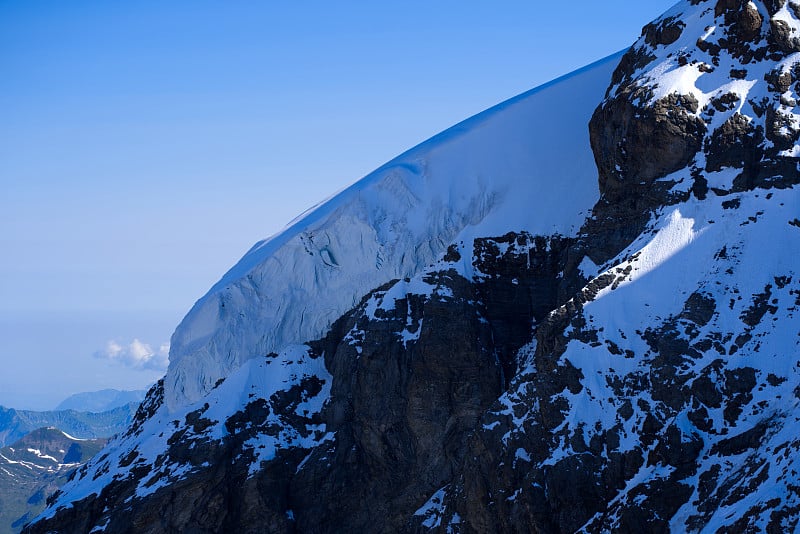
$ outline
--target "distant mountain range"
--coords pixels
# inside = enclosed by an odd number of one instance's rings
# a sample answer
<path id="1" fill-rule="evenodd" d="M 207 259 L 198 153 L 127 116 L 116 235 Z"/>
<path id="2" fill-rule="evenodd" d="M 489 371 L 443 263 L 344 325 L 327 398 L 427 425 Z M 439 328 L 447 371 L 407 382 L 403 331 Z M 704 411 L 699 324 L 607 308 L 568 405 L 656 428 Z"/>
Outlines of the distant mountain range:
<path id="1" fill-rule="evenodd" d="M 71 396 L 60 403 L 55 409 L 56 411 L 71 410 L 86 412 L 105 412 L 132 403 L 139 404 L 144 398 L 147 390 L 124 391 L 113 389 L 105 389 L 99 391 L 78 393 Z"/>
<path id="2" fill-rule="evenodd" d="M 0 407 L 0 447 L 8 445 L 18 440 L 30 432 L 43 427 L 55 427 L 79 439 L 102 438 L 107 438 L 125 430 L 132 420 L 138 406 L 138 402 L 132 402 L 107 411 L 97 413 L 77 411 L 72 409 L 41 412 Z"/>
<path id="3" fill-rule="evenodd" d="M 111 389 L 73 395 L 59 404 L 57 410 L 41 412 L 0 407 L 0 494 L 0 534 L 19 532 L 24 525 L 44 508 L 47 498 L 68 480 L 72 471 L 87 461 L 103 447 L 110 437 L 122 432 L 129 426 L 145 391 L 120 391 Z"/>
<path id="4" fill-rule="evenodd" d="M 19 532 L 24 524 L 32 518 L 44 508 L 48 497 L 67 481 L 72 471 L 96 454 L 106 443 L 107 439 L 80 440 L 66 434 L 55 428 L 51 427 L 34 430 L 11 445 L 0 449 L 0 534 Z"/>

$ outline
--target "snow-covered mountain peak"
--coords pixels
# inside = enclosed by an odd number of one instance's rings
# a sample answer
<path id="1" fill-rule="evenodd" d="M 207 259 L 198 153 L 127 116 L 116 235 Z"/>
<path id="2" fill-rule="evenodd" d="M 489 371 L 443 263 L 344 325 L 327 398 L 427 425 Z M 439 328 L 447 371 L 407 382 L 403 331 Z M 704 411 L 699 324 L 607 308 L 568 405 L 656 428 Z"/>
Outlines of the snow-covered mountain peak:
<path id="1" fill-rule="evenodd" d="M 744 190 L 776 180 L 793 182 L 797 169 L 796 158 L 800 153 L 800 110 L 797 106 L 800 83 L 800 4 L 793 1 L 748 1 L 744 0 L 686 1 L 677 4 L 663 16 L 645 27 L 642 36 L 620 61 L 606 99 L 595 117 L 600 126 L 594 142 L 603 192 L 614 192 L 644 183 L 649 188 L 655 180 L 665 180 L 702 197 L 709 188 L 721 194 Z"/>

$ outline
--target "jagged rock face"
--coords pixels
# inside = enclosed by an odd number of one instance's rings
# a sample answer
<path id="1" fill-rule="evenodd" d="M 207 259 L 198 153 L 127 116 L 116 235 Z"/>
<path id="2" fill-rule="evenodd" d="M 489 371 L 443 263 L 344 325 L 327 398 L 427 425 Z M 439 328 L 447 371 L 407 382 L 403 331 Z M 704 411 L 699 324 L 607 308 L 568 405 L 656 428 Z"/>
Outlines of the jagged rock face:
<path id="1" fill-rule="evenodd" d="M 440 259 L 416 275 L 374 288 L 321 339 L 252 361 L 216 386 L 203 403 L 179 413 L 162 410 L 163 391 L 155 387 L 117 450 L 91 464 L 80 476 L 103 481 L 99 491 L 55 513 L 30 527 L 29 532 L 80 531 L 104 524 L 107 531 L 125 531 L 132 523 L 138 531 L 385 532 L 700 532 L 794 531 L 800 520 L 800 374 L 800 267 L 800 194 L 798 84 L 800 9 L 794 2 L 692 1 L 683 2 L 644 29 L 642 37 L 623 58 L 589 125 L 602 194 L 577 236 L 533 235 L 524 231 L 451 243 Z M 232 415 L 222 408 L 231 397 L 243 406 Z"/>
<path id="2" fill-rule="evenodd" d="M 510 234 L 499 238 L 477 240 L 472 264 L 480 276 L 472 283 L 446 262 L 416 281 L 401 281 L 371 295 L 363 305 L 339 322 L 324 342 L 326 363 L 334 378 L 326 425 L 337 437 L 314 451 L 292 481 L 291 499 L 299 531 L 360 531 L 395 532 L 409 529 L 409 519 L 434 491 L 454 478 L 465 456 L 468 440 L 488 407 L 502 394 L 516 369 L 516 351 L 530 338 L 532 322 L 543 317 L 555 304 L 562 261 L 558 261 L 571 240 L 558 237 L 548 240 L 523 234 Z M 448 255 L 453 263 L 461 260 L 454 246 Z"/>
<path id="3" fill-rule="evenodd" d="M 685 200 L 685 188 L 673 189 L 680 178 L 672 174 L 690 168 L 693 194 L 702 199 L 711 186 L 719 193 L 747 190 L 757 186 L 785 187 L 798 182 L 794 146 L 800 137 L 800 122 L 794 112 L 800 77 L 800 58 L 791 55 L 800 51 L 800 26 L 797 19 L 798 3 L 777 1 L 761 3 L 742 0 L 724 0 L 681 3 L 660 19 L 644 27 L 642 38 L 625 54 L 615 72 L 605 101 L 598 107 L 590 123 L 590 138 L 598 169 L 602 200 L 595 208 L 596 223 L 590 232 L 607 232 L 613 244 L 590 254 L 596 263 L 606 262 L 643 231 L 650 210 Z M 712 177 L 736 169 L 735 177 L 723 181 Z"/>
<path id="4" fill-rule="evenodd" d="M 599 170 L 601 191 L 610 202 L 617 202 L 629 196 L 640 198 L 642 190 L 652 190 L 655 181 L 685 167 L 700 149 L 706 128 L 704 123 L 697 115 L 698 101 L 690 95 L 669 95 L 648 106 L 636 105 L 639 100 L 647 97 L 647 89 L 631 85 L 620 90 L 597 110 L 590 124 L 591 139 Z"/>
<path id="5" fill-rule="evenodd" d="M 433 288 L 429 296 L 409 293 L 394 301 L 393 293 L 404 281 L 385 291 L 374 293 L 361 307 L 338 324 L 325 342 L 326 363 L 334 378 L 326 425 L 336 438 L 312 452 L 306 464 L 292 480 L 291 497 L 299 531 L 313 531 L 326 523 L 326 531 L 398 531 L 429 494 L 452 477 L 464 453 L 467 437 L 486 408 L 497 398 L 504 388 L 502 364 L 493 350 L 490 327 L 483 315 L 470 283 L 454 271 L 443 271 L 421 280 Z"/>
<path id="6" fill-rule="evenodd" d="M 718 0 L 679 5 L 669 15 L 645 27 L 643 37 L 627 52 L 614 75 L 607 99 L 597 110 L 590 125 L 592 144 L 599 170 L 601 191 L 615 198 L 627 195 L 638 196 L 640 187 L 651 188 L 655 181 L 666 178 L 675 171 L 688 167 L 695 172 L 696 192 L 705 190 L 703 174 L 719 172 L 722 168 L 736 168 L 740 171 L 727 191 L 745 190 L 768 181 L 786 186 L 797 182 L 794 147 L 800 136 L 800 125 L 794 112 L 800 77 L 800 58 L 793 55 L 800 51 L 799 4 L 791 1 L 752 2 L 745 0 Z"/>

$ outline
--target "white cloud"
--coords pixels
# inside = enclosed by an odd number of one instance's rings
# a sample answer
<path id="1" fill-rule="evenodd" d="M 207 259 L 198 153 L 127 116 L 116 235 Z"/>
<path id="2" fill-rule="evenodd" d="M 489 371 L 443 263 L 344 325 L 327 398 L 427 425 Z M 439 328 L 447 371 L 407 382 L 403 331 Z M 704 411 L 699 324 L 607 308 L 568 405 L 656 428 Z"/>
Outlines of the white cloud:
<path id="1" fill-rule="evenodd" d="M 137 370 L 145 370 L 166 371 L 168 363 L 169 343 L 162 343 L 155 352 L 150 345 L 142 342 L 135 338 L 129 345 L 122 345 L 114 340 L 110 340 L 106 345 L 105 349 L 95 352 L 94 356 L 100 359 L 104 359 L 120 363 Z"/>

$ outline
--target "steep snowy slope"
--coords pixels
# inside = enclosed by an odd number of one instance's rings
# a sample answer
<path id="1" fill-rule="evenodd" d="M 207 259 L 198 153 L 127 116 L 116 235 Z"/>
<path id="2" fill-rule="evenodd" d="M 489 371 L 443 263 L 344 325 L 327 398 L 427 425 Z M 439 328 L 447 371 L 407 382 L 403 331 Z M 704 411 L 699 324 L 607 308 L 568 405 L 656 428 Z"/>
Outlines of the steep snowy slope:
<path id="1" fill-rule="evenodd" d="M 131 429 L 85 467 L 30 532 L 58 530 L 245 532 L 792 532 L 800 525 L 800 201 L 800 3 L 780 0 L 686 0 L 646 27 L 641 38 L 623 57 L 611 58 L 489 111 L 414 149 L 302 218 L 284 233 L 257 246 L 191 311 L 173 339 L 174 361 L 165 380 L 150 391 Z"/>
<path id="2" fill-rule="evenodd" d="M 338 317 L 357 304 L 366 292 L 393 279 L 412 276 L 439 258 L 450 243 L 480 235 L 501 235 L 512 230 L 527 230 L 535 234 L 575 234 L 599 195 L 586 124 L 609 79 L 611 69 L 619 58 L 615 56 L 503 103 L 452 128 L 398 157 L 295 221 L 281 233 L 254 246 L 191 310 L 173 335 L 165 389 L 166 401 L 172 410 L 200 399 L 213 385 L 249 359 L 280 351 L 287 345 L 321 337 Z"/>

